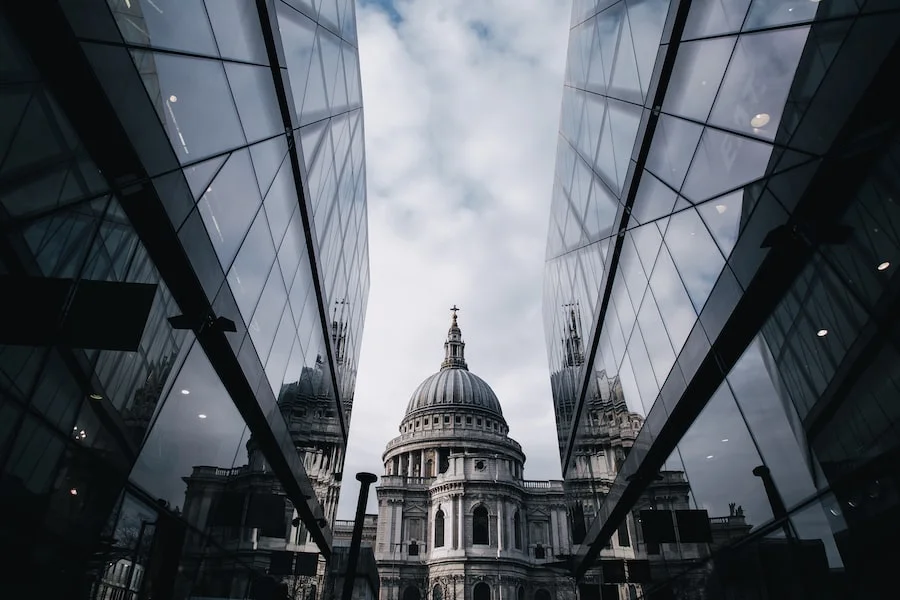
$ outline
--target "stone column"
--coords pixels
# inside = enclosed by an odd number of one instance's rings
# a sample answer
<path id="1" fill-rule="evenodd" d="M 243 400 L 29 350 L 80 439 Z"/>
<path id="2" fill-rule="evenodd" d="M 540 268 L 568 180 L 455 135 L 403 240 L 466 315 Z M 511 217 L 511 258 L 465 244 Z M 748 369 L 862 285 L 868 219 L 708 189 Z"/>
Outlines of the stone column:
<path id="1" fill-rule="evenodd" d="M 420 450 L 420 465 L 419 476 L 421 477 L 425 477 L 425 450 L 423 449 L 424 450 Z"/>
<path id="2" fill-rule="evenodd" d="M 504 500 L 501 498 L 498 502 L 497 531 L 497 544 L 498 552 L 502 551 L 504 547 L 503 539 L 504 535 L 504 507 Z"/>
<path id="3" fill-rule="evenodd" d="M 558 528 L 557 513 L 555 507 L 551 505 L 550 518 L 550 528 L 549 545 L 553 548 L 552 552 L 557 552 L 558 544 L 557 538 L 558 536 Z"/>
<path id="4" fill-rule="evenodd" d="M 394 534 L 392 537 L 392 543 L 396 545 L 391 548 L 391 552 L 399 551 L 402 552 L 402 547 L 398 547 L 396 544 L 401 544 L 403 540 L 401 537 L 402 529 L 401 531 L 402 521 L 402 503 L 397 502 L 394 506 L 394 514 L 393 518 Z"/>
<path id="5" fill-rule="evenodd" d="M 455 539 L 455 531 L 454 526 L 456 522 L 455 515 L 455 496 L 450 495 L 449 498 L 449 506 L 446 508 L 442 505 L 445 515 L 445 547 L 452 550 L 456 548 Z"/>
<path id="6" fill-rule="evenodd" d="M 459 511 L 458 513 L 459 517 L 457 526 L 459 539 L 458 544 L 458 549 L 463 549 L 467 546 L 465 545 L 464 526 L 465 521 L 464 516 L 463 495 L 462 493 L 458 496 L 459 502 Z"/>

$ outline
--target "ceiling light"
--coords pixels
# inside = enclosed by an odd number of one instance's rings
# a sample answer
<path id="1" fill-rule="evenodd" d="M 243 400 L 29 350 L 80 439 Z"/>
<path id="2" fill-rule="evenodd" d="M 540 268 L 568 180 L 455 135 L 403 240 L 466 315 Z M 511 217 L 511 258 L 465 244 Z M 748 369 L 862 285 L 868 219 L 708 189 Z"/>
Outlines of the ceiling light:
<path id="1" fill-rule="evenodd" d="M 722 204 L 716 205 L 716 209 L 719 214 L 722 214 L 727 211 L 727 206 Z"/>
<path id="2" fill-rule="evenodd" d="M 714 455 L 709 455 L 705 458 L 708 460 L 713 459 L 714 457 Z"/>
<path id="3" fill-rule="evenodd" d="M 729 438 L 724 438 L 720 441 L 724 443 L 729 441 Z"/>
<path id="4" fill-rule="evenodd" d="M 759 113 L 754 116 L 750 121 L 750 125 L 754 128 L 759 128 L 764 126 L 769 123 L 770 119 L 770 115 L 766 113 Z"/>
<path id="5" fill-rule="evenodd" d="M 89 395 L 89 399 L 90 398 L 94 400 L 101 400 L 103 399 L 102 395 L 94 393 L 93 393 Z"/>
<path id="6" fill-rule="evenodd" d="M 821 329 L 817 331 L 816 335 L 819 337 L 824 337 L 828 334 L 828 330 L 826 329 Z"/>
<path id="7" fill-rule="evenodd" d="M 75 496 L 79 493 L 78 492 L 76 488 L 71 488 L 69 491 L 70 495 Z"/>
<path id="8" fill-rule="evenodd" d="M 198 414 L 198 418 L 202 419 L 206 419 L 208 415 L 200 413 L 202 414 Z"/>
<path id="9" fill-rule="evenodd" d="M 890 266 L 890 262 L 886 261 L 881 263 L 877 266 L 877 271 L 883 271 L 887 270 Z"/>
<path id="10" fill-rule="evenodd" d="M 177 96 L 173 94 L 169 97 L 169 101 L 173 103 L 177 102 Z"/>
<path id="11" fill-rule="evenodd" d="M 190 390 L 186 389 L 182 389 L 180 390 L 181 394 L 185 395 L 189 395 L 190 394 Z"/>

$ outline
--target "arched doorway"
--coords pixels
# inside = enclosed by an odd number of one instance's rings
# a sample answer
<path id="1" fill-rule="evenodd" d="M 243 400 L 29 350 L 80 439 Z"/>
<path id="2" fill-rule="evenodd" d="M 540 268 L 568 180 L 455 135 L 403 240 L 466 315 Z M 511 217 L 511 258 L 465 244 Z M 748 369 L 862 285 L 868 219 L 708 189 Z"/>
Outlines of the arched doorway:
<path id="1" fill-rule="evenodd" d="M 432 590 L 432 600 L 442 600 L 442 590 L 440 586 L 441 585 L 435 585 Z"/>
<path id="2" fill-rule="evenodd" d="M 474 586 L 474 600 L 491 600 L 491 590 L 489 585 L 483 582 L 480 582 Z"/>
<path id="3" fill-rule="evenodd" d="M 523 586 L 519 586 L 517 590 L 517 600 L 525 600 L 525 589 Z"/>
<path id="4" fill-rule="evenodd" d="M 552 600 L 551 594 L 545 589 L 539 589 L 535 594 L 535 600 Z"/>
<path id="5" fill-rule="evenodd" d="M 420 593 L 418 589 L 414 586 L 408 586 L 405 590 L 403 594 L 403 600 L 420 600 Z"/>

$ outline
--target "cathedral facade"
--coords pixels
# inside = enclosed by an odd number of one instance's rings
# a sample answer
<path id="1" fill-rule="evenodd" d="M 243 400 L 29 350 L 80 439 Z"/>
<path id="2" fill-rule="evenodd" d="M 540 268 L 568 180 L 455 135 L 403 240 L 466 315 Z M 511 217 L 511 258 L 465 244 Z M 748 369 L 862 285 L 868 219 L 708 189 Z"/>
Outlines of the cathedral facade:
<path id="1" fill-rule="evenodd" d="M 383 455 L 384 473 L 377 487 L 378 511 L 375 550 L 380 579 L 380 597 L 384 600 L 543 600 L 576 598 L 575 583 L 562 566 L 573 548 L 562 481 L 529 481 L 522 478 L 525 456 L 519 443 L 511 438 L 498 398 L 487 383 L 467 369 L 464 344 L 454 309 L 440 370 L 423 381 L 414 391 L 396 437 L 389 442 Z"/>

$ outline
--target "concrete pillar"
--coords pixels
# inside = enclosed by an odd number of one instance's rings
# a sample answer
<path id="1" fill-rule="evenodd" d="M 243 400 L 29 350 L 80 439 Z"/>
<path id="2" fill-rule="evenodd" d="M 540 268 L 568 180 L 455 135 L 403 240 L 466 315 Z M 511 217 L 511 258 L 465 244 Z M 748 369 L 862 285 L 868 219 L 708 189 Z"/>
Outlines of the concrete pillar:
<path id="1" fill-rule="evenodd" d="M 458 548 L 463 549 L 467 546 L 465 544 L 464 529 L 464 525 L 465 521 L 464 517 L 463 498 L 463 493 L 458 496 L 459 501 L 458 520 L 458 524 L 457 524 L 459 540 L 458 543 Z"/>

